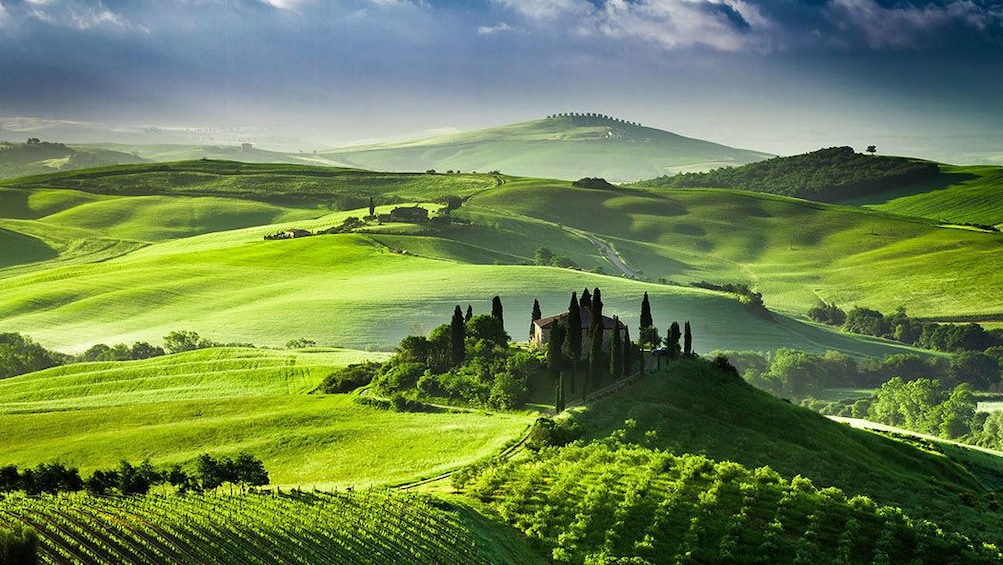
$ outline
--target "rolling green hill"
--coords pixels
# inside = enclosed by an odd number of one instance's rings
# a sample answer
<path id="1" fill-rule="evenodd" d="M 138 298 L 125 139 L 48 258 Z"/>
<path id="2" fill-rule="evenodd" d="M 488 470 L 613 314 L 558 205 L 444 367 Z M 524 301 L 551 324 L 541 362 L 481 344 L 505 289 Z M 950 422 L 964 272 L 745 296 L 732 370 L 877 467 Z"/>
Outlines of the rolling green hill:
<path id="1" fill-rule="evenodd" d="M 968 223 L 1003 227 L 1003 167 L 989 166 L 964 166 L 940 165 L 941 179 L 902 190 L 879 193 L 851 203 L 887 212 L 928 218 L 953 223 Z"/>
<path id="2" fill-rule="evenodd" d="M 411 141 L 339 149 L 321 153 L 323 157 L 351 166 L 375 170 L 411 171 L 436 170 L 486 171 L 499 170 L 508 174 L 549 178 L 575 179 L 598 176 L 613 181 L 637 180 L 672 172 L 699 170 L 752 162 L 767 158 L 767 154 L 729 147 L 603 116 L 573 116 L 562 115 L 505 126 Z"/>
<path id="3" fill-rule="evenodd" d="M 527 181 L 510 183 L 474 196 L 462 210 L 486 209 L 500 218 L 526 217 L 597 234 L 611 242 L 624 260 L 647 279 L 687 283 L 697 281 L 747 281 L 763 294 L 768 306 L 792 313 L 804 313 L 818 298 L 850 307 L 854 304 L 888 310 L 906 305 L 913 314 L 931 317 L 960 315 L 993 316 L 1003 311 L 1003 302 L 990 290 L 1003 284 L 999 279 L 1003 260 L 998 252 L 1002 235 L 939 227 L 935 221 L 751 192 L 710 189 L 680 189 L 603 191 L 571 188 L 568 184 Z"/>
<path id="4" fill-rule="evenodd" d="M 712 171 L 665 176 L 637 183 L 636 186 L 651 188 L 728 188 L 755 191 L 827 202 L 833 202 L 941 179 L 939 168 L 935 163 L 902 157 L 868 156 L 854 152 L 851 147 L 832 147 L 794 156 L 778 157 L 737 167 L 718 168 Z"/>
<path id="5" fill-rule="evenodd" d="M 148 457 L 159 466 L 191 462 L 203 452 L 230 454 L 248 450 L 264 462 L 274 484 L 297 486 L 360 486 L 401 482 L 439 473 L 496 453 L 525 430 L 530 418 L 521 415 L 472 413 L 399 413 L 357 405 L 349 395 L 308 394 L 335 368 L 366 359 L 382 359 L 387 355 L 345 350 L 284 351 L 224 348 L 202 350 L 138 361 L 82 363 L 0 380 L 0 425 L 5 431 L 3 463 L 26 467 L 55 460 L 78 467 L 86 474 L 97 468 L 112 468 L 120 460 L 139 461 Z"/>
<path id="6" fill-rule="evenodd" d="M 957 558 L 962 562 L 996 562 L 1000 556 L 994 547 L 980 558 L 981 542 L 1001 543 L 995 524 L 1002 514 L 988 492 L 1003 473 L 1000 461 L 977 471 L 994 479 L 983 484 L 962 461 L 949 458 L 933 444 L 923 451 L 901 442 L 850 428 L 768 395 L 699 359 L 677 362 L 588 406 L 572 408 L 569 419 L 580 425 L 585 438 L 567 447 L 546 449 L 526 459 L 484 465 L 457 478 L 464 491 L 485 501 L 559 560 L 578 563 L 607 558 L 641 557 L 651 563 L 708 562 L 796 562 L 799 557 L 815 562 L 872 563 L 882 551 L 894 562 L 940 562 Z M 939 523 L 941 530 L 922 520 Z"/>
<path id="7" fill-rule="evenodd" d="M 130 153 L 97 147 L 81 146 L 68 146 L 61 143 L 42 142 L 24 143 L 15 143 L 5 142 L 0 144 L 0 178 L 8 178 L 62 171 L 76 170 L 111 165 L 141 163 L 147 160 Z"/>

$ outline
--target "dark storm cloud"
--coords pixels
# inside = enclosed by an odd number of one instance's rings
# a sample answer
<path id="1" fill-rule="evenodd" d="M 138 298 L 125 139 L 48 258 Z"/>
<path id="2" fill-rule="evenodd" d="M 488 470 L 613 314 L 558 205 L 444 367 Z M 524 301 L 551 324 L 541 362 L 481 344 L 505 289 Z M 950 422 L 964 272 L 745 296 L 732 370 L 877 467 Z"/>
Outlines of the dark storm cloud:
<path id="1" fill-rule="evenodd" d="M 760 107 L 759 115 L 782 121 L 812 115 L 847 121 L 840 112 L 865 100 L 881 116 L 890 108 L 905 107 L 929 120 L 950 121 L 950 116 L 977 115 L 970 123 L 999 122 L 1001 79 L 991 72 L 1003 62 L 1003 2 L 978 0 L 105 0 L 0 0 L 0 75 L 7 79 L 0 91 L 0 115 L 50 115 L 150 123 L 167 119 L 213 121 L 300 121 L 354 139 L 365 126 L 385 124 L 384 133 L 447 125 L 486 125 L 563 110 L 609 110 L 681 120 L 735 105 Z"/>

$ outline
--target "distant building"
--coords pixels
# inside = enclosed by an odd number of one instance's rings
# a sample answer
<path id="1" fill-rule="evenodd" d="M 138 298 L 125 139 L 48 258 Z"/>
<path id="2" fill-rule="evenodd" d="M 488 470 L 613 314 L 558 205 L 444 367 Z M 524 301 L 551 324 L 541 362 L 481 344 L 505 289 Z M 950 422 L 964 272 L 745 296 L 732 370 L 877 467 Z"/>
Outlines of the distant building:
<path id="1" fill-rule="evenodd" d="M 246 151 L 251 150 L 253 149 L 253 145 L 250 143 L 246 143 L 246 142 L 241 144 L 241 149 Z"/>
<path id="2" fill-rule="evenodd" d="M 292 239 L 296 238 L 307 237 L 313 235 L 310 231 L 302 229 L 288 229 L 281 233 L 287 239 Z"/>
<path id="3" fill-rule="evenodd" d="M 558 315 L 542 318 L 533 322 L 533 334 L 529 343 L 537 349 L 543 349 L 549 341 L 551 332 L 556 323 L 567 325 L 569 314 L 565 312 Z M 581 327 L 583 354 L 591 342 L 591 311 L 587 308 L 581 308 Z M 602 342 L 604 351 L 608 348 L 614 325 L 613 317 L 602 316 L 603 337 Z M 628 327 L 622 322 L 618 322 L 622 337 Z"/>
<path id="4" fill-rule="evenodd" d="M 417 223 L 427 222 L 429 219 L 429 211 L 422 207 L 416 205 L 411 207 L 396 207 L 388 214 L 379 214 L 378 219 L 381 223 L 394 222 Z"/>

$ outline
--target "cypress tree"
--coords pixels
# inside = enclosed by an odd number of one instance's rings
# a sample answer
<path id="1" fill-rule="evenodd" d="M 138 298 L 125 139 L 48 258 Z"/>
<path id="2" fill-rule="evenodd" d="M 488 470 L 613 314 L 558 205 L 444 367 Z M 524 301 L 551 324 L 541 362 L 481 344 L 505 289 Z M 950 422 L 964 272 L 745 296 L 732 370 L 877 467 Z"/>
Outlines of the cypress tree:
<path id="1" fill-rule="evenodd" d="M 576 293 L 573 292 L 569 306 L 569 312 L 564 349 L 567 356 L 571 361 L 571 392 L 575 393 L 575 382 L 577 374 L 577 367 L 581 357 L 582 347 L 582 329 L 581 310 Z"/>
<path id="2" fill-rule="evenodd" d="M 623 376 L 628 376 L 632 374 L 633 366 L 634 348 L 629 335 L 629 328 L 625 326 L 623 340 Z"/>
<path id="3" fill-rule="evenodd" d="M 469 322 L 473 317 L 473 313 L 472 306 L 468 304 L 466 312 L 464 319 L 465 322 Z"/>
<path id="4" fill-rule="evenodd" d="M 503 309 L 501 300 L 499 296 L 495 296 L 492 300 L 492 311 L 491 315 L 501 321 L 504 328 Z"/>
<path id="5" fill-rule="evenodd" d="M 617 316 L 613 316 L 613 331 L 610 338 L 609 351 L 610 360 L 609 371 L 610 375 L 615 379 L 619 379 L 623 373 L 623 343 L 620 336 L 619 325 L 619 320 Z"/>
<path id="6" fill-rule="evenodd" d="M 684 343 L 683 350 L 684 356 L 689 357 L 693 355 L 692 346 L 692 336 L 690 322 L 686 321 L 684 324 Z"/>
<path id="7" fill-rule="evenodd" d="M 455 367 L 460 365 L 463 361 L 465 356 L 465 324 L 463 314 L 459 305 L 456 305 L 450 326 L 450 349 L 452 365 Z"/>
<path id="8" fill-rule="evenodd" d="M 592 299 L 589 293 L 588 288 L 584 288 L 581 297 L 579 301 L 580 307 L 590 311 L 592 307 Z"/>
<path id="9" fill-rule="evenodd" d="M 375 213 L 375 207 L 374 200 L 372 196 L 370 196 L 369 201 L 369 215 L 374 217 Z"/>
<path id="10" fill-rule="evenodd" d="M 532 339 L 534 335 L 534 322 L 542 318 L 542 314 L 540 306 L 538 300 L 534 299 L 534 301 L 531 315 L 530 334 L 530 339 Z"/>
<path id="11" fill-rule="evenodd" d="M 555 377 L 556 381 L 556 389 L 555 408 L 558 413 L 564 410 L 563 370 L 565 365 L 562 350 L 565 341 L 566 333 L 564 326 L 558 322 L 553 325 L 550 335 L 550 341 L 548 342 L 547 357 L 547 364 L 548 368 Z"/>
<path id="12" fill-rule="evenodd" d="M 642 352 L 644 348 L 644 344 L 643 340 L 645 335 L 645 330 L 653 326 L 653 319 L 651 313 L 649 298 L 647 292 L 645 292 L 642 300 L 639 325 L 641 332 L 640 336 L 642 341 L 640 343 Z"/>
<path id="13" fill-rule="evenodd" d="M 670 359 L 674 359 L 678 357 L 680 353 L 680 339 L 681 335 L 679 325 L 675 320 L 670 326 L 670 329 L 667 338 L 666 345 L 668 349 L 668 354 Z"/>
<path id="14" fill-rule="evenodd" d="M 603 304 L 601 298 L 601 292 L 599 288 L 595 288 L 592 295 L 592 300 L 590 316 L 590 332 L 589 379 L 586 380 L 586 385 L 583 389 L 583 399 L 588 387 L 597 388 L 600 381 L 600 373 L 604 365 L 602 348 L 604 337 L 604 328 L 602 312 Z"/>

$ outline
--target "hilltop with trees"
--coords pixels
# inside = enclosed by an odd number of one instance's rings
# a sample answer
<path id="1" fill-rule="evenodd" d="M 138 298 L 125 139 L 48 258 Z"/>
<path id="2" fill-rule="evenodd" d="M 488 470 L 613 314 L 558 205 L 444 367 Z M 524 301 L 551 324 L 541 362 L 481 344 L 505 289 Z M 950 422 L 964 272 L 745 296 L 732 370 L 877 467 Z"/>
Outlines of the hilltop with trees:
<path id="1" fill-rule="evenodd" d="M 923 182 L 936 178 L 941 173 L 936 163 L 898 157 L 870 156 L 855 152 L 851 147 L 828 148 L 789 157 L 777 157 L 738 167 L 725 167 L 698 173 L 686 173 L 639 182 L 635 186 L 650 188 L 729 188 L 776 194 L 826 202 L 835 202 Z"/>

